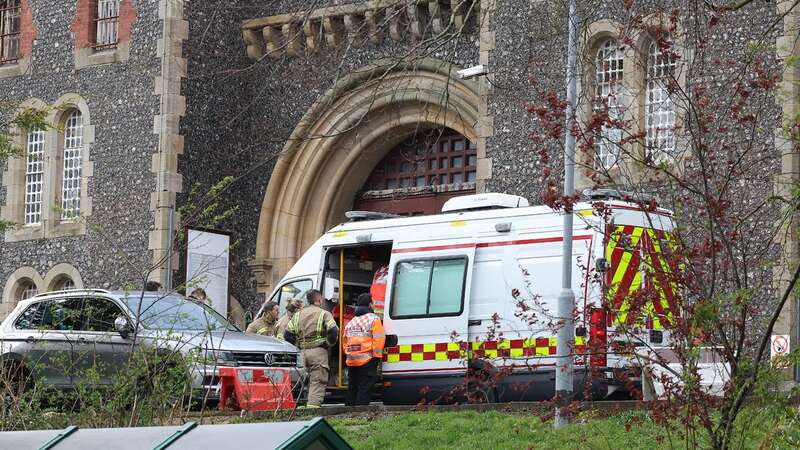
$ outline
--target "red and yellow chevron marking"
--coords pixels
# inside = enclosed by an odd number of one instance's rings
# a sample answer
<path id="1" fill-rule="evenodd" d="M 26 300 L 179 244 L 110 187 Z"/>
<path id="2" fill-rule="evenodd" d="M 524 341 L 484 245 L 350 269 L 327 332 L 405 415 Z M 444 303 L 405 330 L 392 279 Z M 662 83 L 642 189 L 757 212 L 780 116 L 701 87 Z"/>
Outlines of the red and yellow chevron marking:
<path id="1" fill-rule="evenodd" d="M 631 325 L 644 318 L 652 321 L 652 328 L 659 329 L 669 325 L 673 319 L 672 311 L 676 311 L 675 294 L 675 283 L 670 280 L 670 267 L 662 254 L 661 241 L 670 242 L 669 234 L 661 230 L 625 225 L 621 225 L 609 230 L 606 248 L 606 258 L 611 262 L 611 270 L 607 276 L 609 305 L 615 310 L 614 325 Z M 654 287 L 659 294 L 660 300 L 642 306 L 643 311 L 633 311 L 629 299 L 643 286 Z"/>
<path id="2" fill-rule="evenodd" d="M 473 358 L 515 358 L 552 356 L 556 354 L 557 339 L 553 337 L 537 338 L 491 341 L 458 342 L 415 344 L 406 344 L 387 348 L 384 354 L 384 362 L 389 363 L 431 361 L 444 361 Z M 585 337 L 575 336 L 575 352 L 582 353 L 585 349 Z"/>

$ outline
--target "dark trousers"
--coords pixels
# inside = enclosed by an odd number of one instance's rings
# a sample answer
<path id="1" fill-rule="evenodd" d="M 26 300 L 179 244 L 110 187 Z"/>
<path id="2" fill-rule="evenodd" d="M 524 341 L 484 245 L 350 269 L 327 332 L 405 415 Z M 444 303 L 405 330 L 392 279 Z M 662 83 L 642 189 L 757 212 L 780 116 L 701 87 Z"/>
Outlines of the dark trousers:
<path id="1" fill-rule="evenodd" d="M 367 364 L 360 366 L 348 366 L 348 390 L 346 400 L 346 406 L 369 405 L 370 403 L 372 389 L 377 379 L 377 369 L 380 359 L 374 358 Z"/>

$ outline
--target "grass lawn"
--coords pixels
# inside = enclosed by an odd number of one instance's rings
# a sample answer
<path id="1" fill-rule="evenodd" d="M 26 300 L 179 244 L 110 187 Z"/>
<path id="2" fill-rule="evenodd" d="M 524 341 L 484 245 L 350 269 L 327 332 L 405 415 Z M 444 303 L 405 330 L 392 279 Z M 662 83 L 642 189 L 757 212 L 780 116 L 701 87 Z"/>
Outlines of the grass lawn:
<path id="1" fill-rule="evenodd" d="M 326 420 L 357 450 L 376 449 L 383 450 L 398 449 L 458 449 L 471 450 L 494 449 L 604 449 L 624 450 L 663 448 L 686 448 L 686 444 L 676 431 L 671 433 L 653 424 L 642 412 L 624 412 L 608 418 L 581 418 L 572 425 L 558 430 L 552 429 L 552 422 L 543 423 L 538 416 L 518 413 L 459 411 L 455 412 L 417 412 L 377 416 L 331 417 Z M 736 447 L 745 449 L 756 448 L 774 449 L 793 448 L 778 442 L 760 447 L 770 427 L 770 419 L 759 413 L 748 415 L 748 433 Z M 698 448 L 706 448 L 707 444 L 701 440 Z"/>

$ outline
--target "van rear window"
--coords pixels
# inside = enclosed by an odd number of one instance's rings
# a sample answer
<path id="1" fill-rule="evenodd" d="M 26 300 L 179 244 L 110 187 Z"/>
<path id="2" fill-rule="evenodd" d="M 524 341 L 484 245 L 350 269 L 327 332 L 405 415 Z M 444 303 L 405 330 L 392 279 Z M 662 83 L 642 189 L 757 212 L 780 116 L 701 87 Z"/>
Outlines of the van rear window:
<path id="1" fill-rule="evenodd" d="M 463 309 L 463 297 L 467 262 L 466 258 L 452 258 L 448 259 L 407 261 L 397 263 L 392 297 L 391 318 L 409 318 L 435 316 L 459 315 Z"/>

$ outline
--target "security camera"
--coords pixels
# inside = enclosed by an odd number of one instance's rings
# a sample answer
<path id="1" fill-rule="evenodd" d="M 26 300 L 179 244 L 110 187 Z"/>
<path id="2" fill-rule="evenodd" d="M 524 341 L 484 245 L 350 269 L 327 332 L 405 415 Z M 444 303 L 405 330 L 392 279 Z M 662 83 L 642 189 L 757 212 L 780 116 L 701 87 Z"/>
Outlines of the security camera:
<path id="1" fill-rule="evenodd" d="M 458 79 L 469 79 L 487 74 L 487 69 L 483 64 L 463 69 L 457 71 Z"/>

